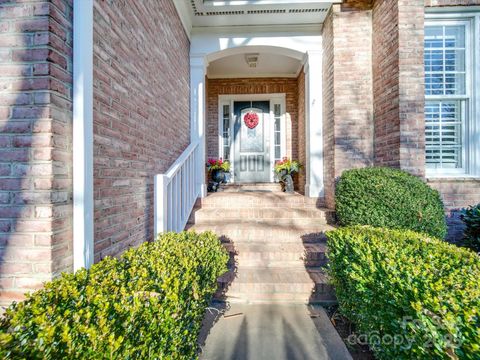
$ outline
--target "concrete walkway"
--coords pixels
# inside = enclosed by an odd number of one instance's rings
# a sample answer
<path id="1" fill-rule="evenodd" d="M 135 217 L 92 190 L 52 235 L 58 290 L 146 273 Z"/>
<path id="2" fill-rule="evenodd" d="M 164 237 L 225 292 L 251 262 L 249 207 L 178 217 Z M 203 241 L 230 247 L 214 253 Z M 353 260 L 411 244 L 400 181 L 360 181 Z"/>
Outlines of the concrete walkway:
<path id="1" fill-rule="evenodd" d="M 321 360 L 325 359 L 340 360 L 348 360 L 352 359 L 346 347 L 328 318 L 322 307 L 318 306 L 279 304 L 231 304 L 229 309 L 221 309 L 226 303 L 218 303 L 216 308 L 207 311 L 200 339 L 203 350 L 199 359 L 210 360 L 248 359 L 255 360 L 267 359 L 280 360 L 306 360 L 310 359 Z"/>

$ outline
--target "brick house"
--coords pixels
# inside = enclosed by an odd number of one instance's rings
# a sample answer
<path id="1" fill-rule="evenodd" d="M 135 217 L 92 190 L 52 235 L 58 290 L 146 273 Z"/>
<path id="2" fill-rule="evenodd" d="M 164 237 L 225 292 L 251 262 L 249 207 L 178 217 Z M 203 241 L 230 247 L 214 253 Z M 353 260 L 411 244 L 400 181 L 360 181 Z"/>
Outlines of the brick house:
<path id="1" fill-rule="evenodd" d="M 334 208 L 334 181 L 345 169 L 375 165 L 397 167 L 418 175 L 443 194 L 452 239 L 460 234 L 457 209 L 480 201 L 480 0 L 265 0 L 257 1 L 169 0 L 7 0 L 0 3 L 0 297 L 5 305 L 63 272 L 88 266 L 106 256 L 117 256 L 128 248 L 152 239 L 156 231 L 182 228 L 197 198 L 207 195 L 204 167 L 206 157 L 222 157 L 232 161 L 232 182 L 273 182 L 273 163 L 285 156 L 300 160 L 306 167 L 297 180 L 297 189 L 319 206 Z M 247 111 L 256 111 L 261 123 L 252 134 L 239 120 Z M 154 202 L 154 186 L 159 194 Z"/>

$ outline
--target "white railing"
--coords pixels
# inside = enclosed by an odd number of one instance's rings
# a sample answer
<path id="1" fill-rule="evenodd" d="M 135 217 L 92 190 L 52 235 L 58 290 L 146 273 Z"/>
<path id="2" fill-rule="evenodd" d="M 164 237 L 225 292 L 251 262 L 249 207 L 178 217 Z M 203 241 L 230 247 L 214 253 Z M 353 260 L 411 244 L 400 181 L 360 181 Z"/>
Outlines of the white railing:
<path id="1" fill-rule="evenodd" d="M 190 144 L 165 174 L 160 174 L 155 176 L 154 189 L 154 228 L 155 234 L 171 231 L 179 232 L 184 230 L 191 212 L 200 193 L 203 182 L 203 176 L 202 171 L 205 165 L 198 166 L 202 159 L 200 155 L 201 148 L 200 141 L 196 141 Z"/>

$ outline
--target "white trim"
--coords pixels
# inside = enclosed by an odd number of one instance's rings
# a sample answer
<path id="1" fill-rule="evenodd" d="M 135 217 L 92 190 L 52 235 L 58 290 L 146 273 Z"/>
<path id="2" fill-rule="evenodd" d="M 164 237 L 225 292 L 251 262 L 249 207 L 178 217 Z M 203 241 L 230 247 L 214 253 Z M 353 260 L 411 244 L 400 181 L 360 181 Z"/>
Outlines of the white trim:
<path id="1" fill-rule="evenodd" d="M 223 105 L 230 104 L 230 139 L 231 137 L 230 150 L 231 182 L 235 182 L 235 162 L 234 127 L 233 121 L 234 117 L 233 108 L 235 101 L 269 101 L 269 105 L 270 109 L 269 118 L 274 119 L 273 108 L 273 104 L 280 104 L 282 110 L 281 127 L 282 145 L 281 152 L 283 157 L 286 152 L 285 146 L 286 144 L 286 127 L 285 123 L 286 105 L 286 93 L 271 93 L 269 94 L 242 94 L 220 95 L 218 97 L 218 151 L 219 157 L 223 157 Z M 270 137 L 269 151 L 270 155 L 270 182 L 274 182 L 274 176 L 273 172 L 274 166 L 274 145 L 273 132 L 274 128 L 273 121 L 269 121 L 269 128 L 267 130 Z"/>
<path id="2" fill-rule="evenodd" d="M 83 267 L 88 268 L 94 263 L 94 235 L 93 218 L 94 214 L 93 199 L 93 0 L 83 0 L 74 2 L 73 37 L 73 145 L 73 252 L 74 271 Z"/>
<path id="3" fill-rule="evenodd" d="M 442 7 L 425 7 L 425 19 L 436 18 L 457 18 L 467 16 L 471 17 L 473 12 L 476 16 L 475 12 L 480 12 L 480 6 L 446 6 Z"/>
<path id="4" fill-rule="evenodd" d="M 322 50 L 307 52 L 308 59 L 304 66 L 305 78 L 305 117 L 306 139 L 306 176 L 305 195 L 314 198 L 324 197 L 324 176 L 323 135 L 323 93 L 322 54 Z"/>
<path id="5" fill-rule="evenodd" d="M 200 175 L 195 177 L 198 179 L 200 188 L 200 196 L 205 197 L 207 193 L 206 178 L 205 179 L 206 149 L 206 120 L 205 112 L 206 90 L 205 82 L 206 76 L 205 56 L 190 56 L 190 129 L 190 141 L 192 143 L 198 140 L 200 142 L 199 147 L 199 158 L 197 162 L 195 171 Z"/>
<path id="6" fill-rule="evenodd" d="M 182 0 L 173 0 L 176 10 L 179 16 L 185 31 L 189 39 L 191 38 L 192 29 L 193 25 L 193 21 L 192 17 L 193 15 L 191 10 L 188 1 Z"/>
<path id="7" fill-rule="evenodd" d="M 434 169 L 426 167 L 425 170 L 427 178 L 461 178 L 480 175 L 480 141 L 479 137 L 480 125 L 480 118 L 479 114 L 480 106 L 480 65 L 478 59 L 480 59 L 480 46 L 477 44 L 480 39 L 480 13 L 471 11 L 472 7 L 441 8 L 441 12 L 438 8 L 430 8 L 428 13 L 425 14 L 425 26 L 446 25 L 465 25 L 466 29 L 465 39 L 466 49 L 465 57 L 466 57 L 466 95 L 442 96 L 433 96 L 425 95 L 425 101 L 440 99 L 445 100 L 466 100 L 467 109 L 463 111 L 464 121 L 464 126 L 462 139 L 463 145 L 463 163 L 462 169 Z M 480 7 L 476 7 L 478 11 Z"/>
<path id="8" fill-rule="evenodd" d="M 279 25 L 273 24 L 275 25 L 256 25 L 238 26 L 240 25 L 230 26 L 194 27 L 192 29 L 192 35 L 205 34 L 214 34 L 237 33 L 244 33 L 246 30 L 252 33 L 273 32 L 278 32 L 286 34 L 299 33 L 306 35 L 314 33 L 316 34 L 321 33 L 323 24 L 289 24 Z"/>

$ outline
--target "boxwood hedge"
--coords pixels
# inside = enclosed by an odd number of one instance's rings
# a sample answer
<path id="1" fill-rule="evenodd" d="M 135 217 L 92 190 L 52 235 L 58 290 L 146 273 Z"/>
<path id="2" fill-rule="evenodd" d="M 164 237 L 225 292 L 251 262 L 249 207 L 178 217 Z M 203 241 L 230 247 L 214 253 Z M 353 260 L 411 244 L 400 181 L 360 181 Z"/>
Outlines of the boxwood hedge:
<path id="1" fill-rule="evenodd" d="M 480 252 L 480 204 L 476 204 L 478 205 L 468 207 L 468 208 L 462 210 L 461 218 L 465 225 L 464 236 L 464 241 L 465 245 L 469 247 L 476 252 Z"/>
<path id="2" fill-rule="evenodd" d="M 405 172 L 397 169 L 377 167 L 357 169 L 345 171 L 340 178 L 336 188 L 336 213 L 341 225 L 367 225 L 397 229 L 406 229 L 425 233 L 443 239 L 446 234 L 446 226 L 444 208 L 438 191 L 431 188 L 420 179 Z"/>
<path id="3" fill-rule="evenodd" d="M 480 359 L 480 257 L 473 252 L 415 232 L 356 226 L 343 228 L 327 233 L 330 265 L 329 274 L 335 287 L 341 312 L 357 325 L 361 341 L 367 340 L 379 359 L 415 360 L 448 359 Z"/>
<path id="4" fill-rule="evenodd" d="M 211 233 L 197 234 L 193 232 L 163 234 L 156 242 L 143 244 L 138 248 L 128 250 L 120 259 L 106 258 L 88 270 L 82 269 L 73 274 L 63 274 L 60 278 L 45 284 L 44 288 L 30 295 L 26 301 L 11 306 L 0 322 L 0 358 L 57 359 L 130 359 L 149 358 L 190 359 L 196 357 L 196 341 L 205 309 L 217 286 L 217 277 L 226 271 L 228 256 L 217 237 Z"/>

